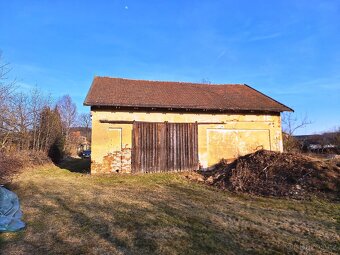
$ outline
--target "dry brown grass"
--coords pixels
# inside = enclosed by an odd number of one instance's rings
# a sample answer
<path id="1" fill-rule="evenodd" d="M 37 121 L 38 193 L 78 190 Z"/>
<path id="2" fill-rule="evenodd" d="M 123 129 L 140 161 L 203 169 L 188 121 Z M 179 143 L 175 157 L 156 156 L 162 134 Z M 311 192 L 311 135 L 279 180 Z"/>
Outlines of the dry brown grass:
<path id="1" fill-rule="evenodd" d="M 130 175 L 94 176 L 72 172 L 53 166 L 23 172 L 13 184 L 12 188 L 19 196 L 24 214 L 24 220 L 28 227 L 23 232 L 0 234 L 0 251 L 4 254 L 278 254 L 287 253 L 310 254 L 336 254 L 340 252 L 339 222 L 340 208 L 339 204 L 317 199 L 310 201 L 299 201 L 284 199 L 275 199 L 233 194 L 190 182 L 178 174 L 153 174 L 137 176 Z"/>

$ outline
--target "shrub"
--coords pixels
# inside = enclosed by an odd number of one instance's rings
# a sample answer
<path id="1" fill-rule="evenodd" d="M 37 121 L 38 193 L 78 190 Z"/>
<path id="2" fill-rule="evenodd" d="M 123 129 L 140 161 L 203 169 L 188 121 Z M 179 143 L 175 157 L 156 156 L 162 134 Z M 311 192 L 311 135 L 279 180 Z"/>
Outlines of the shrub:
<path id="1" fill-rule="evenodd" d="M 49 158 L 51 159 L 53 163 L 58 164 L 63 159 L 64 155 L 64 140 L 61 138 L 56 140 L 55 141 L 50 147 L 48 153 Z"/>
<path id="2" fill-rule="evenodd" d="M 3 185 L 9 183 L 12 179 L 15 174 L 19 173 L 19 171 L 23 168 L 24 164 L 24 162 L 13 154 L 7 154 L 3 152 L 0 152 L 0 184 Z"/>
<path id="3" fill-rule="evenodd" d="M 23 150 L 18 152 L 6 152 L 0 151 L 0 185 L 4 185 L 10 183 L 13 177 L 25 168 L 46 164 L 52 162 L 45 153 L 41 151 L 35 151 Z"/>

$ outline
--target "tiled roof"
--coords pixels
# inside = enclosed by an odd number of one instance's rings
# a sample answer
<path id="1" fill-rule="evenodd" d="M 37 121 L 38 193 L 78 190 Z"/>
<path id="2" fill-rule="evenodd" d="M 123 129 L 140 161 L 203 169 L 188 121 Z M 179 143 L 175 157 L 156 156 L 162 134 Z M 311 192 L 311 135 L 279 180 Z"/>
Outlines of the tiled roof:
<path id="1" fill-rule="evenodd" d="M 225 84 L 217 85 L 180 82 L 149 81 L 145 80 L 135 80 L 118 78 L 102 77 L 95 77 L 84 103 L 84 105 L 93 106 L 109 106 L 130 107 L 153 108 L 190 109 L 208 110 L 233 111 L 271 111 L 275 112 L 292 111 L 292 109 L 282 104 L 254 89 L 247 85 L 237 84 Z"/>

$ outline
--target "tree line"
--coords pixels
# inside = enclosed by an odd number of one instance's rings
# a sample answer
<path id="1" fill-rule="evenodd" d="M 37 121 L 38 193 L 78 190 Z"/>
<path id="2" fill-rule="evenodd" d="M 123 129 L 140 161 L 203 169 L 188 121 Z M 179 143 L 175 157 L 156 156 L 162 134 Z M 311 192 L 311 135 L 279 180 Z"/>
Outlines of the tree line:
<path id="1" fill-rule="evenodd" d="M 69 95 L 63 95 L 60 99 L 55 101 L 50 95 L 46 95 L 39 89 L 35 88 L 28 92 L 23 92 L 15 81 L 10 81 L 8 75 L 11 69 L 8 64 L 1 62 L 1 54 L 0 57 L 0 151 L 7 151 L 18 152 L 24 150 L 41 151 L 47 153 L 53 161 L 58 162 L 64 155 L 69 153 L 72 145 L 71 133 L 71 129 L 76 126 L 80 126 L 90 129 L 90 114 L 82 114 L 78 115 L 76 106 Z"/>

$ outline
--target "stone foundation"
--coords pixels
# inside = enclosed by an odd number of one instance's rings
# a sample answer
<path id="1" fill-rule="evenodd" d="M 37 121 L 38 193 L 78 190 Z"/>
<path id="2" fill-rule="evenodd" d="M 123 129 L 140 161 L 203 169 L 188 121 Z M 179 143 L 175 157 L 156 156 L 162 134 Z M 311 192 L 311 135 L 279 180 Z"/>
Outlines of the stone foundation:
<path id="1" fill-rule="evenodd" d="M 94 161 L 91 162 L 91 174 L 120 173 L 131 173 L 131 148 L 124 147 L 121 151 L 116 151 L 112 153 L 108 153 L 107 155 L 103 157 L 102 163 L 98 163 Z"/>

